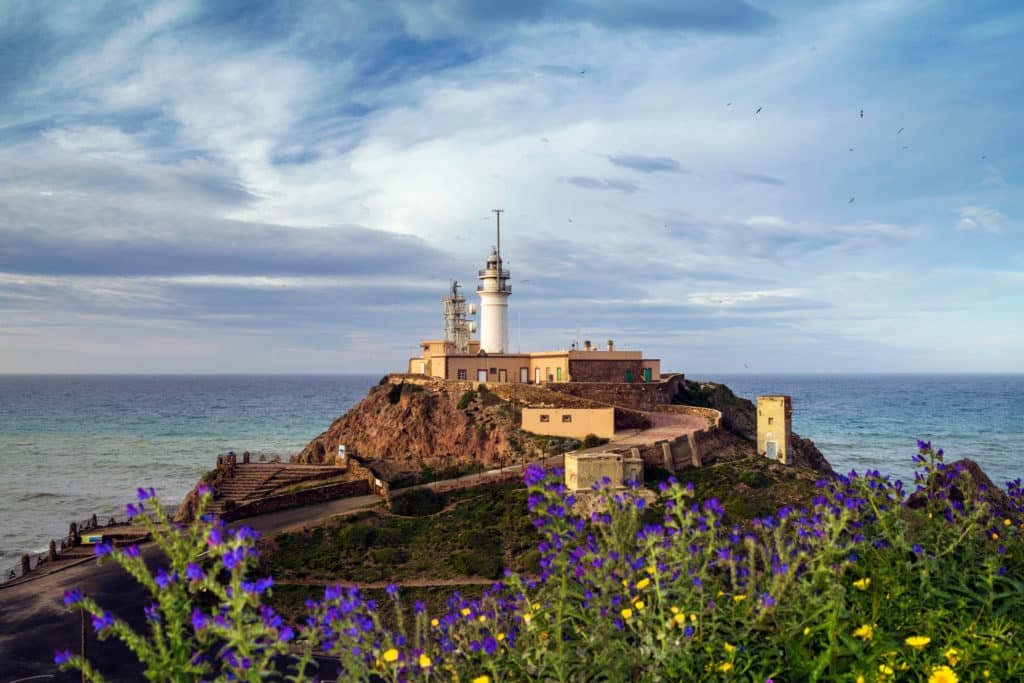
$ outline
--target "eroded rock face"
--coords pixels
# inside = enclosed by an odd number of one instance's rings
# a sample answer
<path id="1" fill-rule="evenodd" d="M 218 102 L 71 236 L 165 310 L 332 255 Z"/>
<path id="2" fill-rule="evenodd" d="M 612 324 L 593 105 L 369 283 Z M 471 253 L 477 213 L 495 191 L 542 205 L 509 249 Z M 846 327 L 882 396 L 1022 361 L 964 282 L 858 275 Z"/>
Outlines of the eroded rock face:
<path id="1" fill-rule="evenodd" d="M 477 463 L 488 465 L 511 461 L 515 439 L 510 410 L 503 402 L 484 392 L 465 402 L 464 408 L 458 406 L 469 386 L 459 383 L 435 381 L 424 384 L 386 384 L 374 387 L 362 401 L 332 423 L 328 430 L 316 437 L 294 460 L 304 463 L 333 463 L 339 443 L 344 443 L 348 453 L 366 460 L 381 459 L 407 462 L 412 467 L 444 467 Z"/>

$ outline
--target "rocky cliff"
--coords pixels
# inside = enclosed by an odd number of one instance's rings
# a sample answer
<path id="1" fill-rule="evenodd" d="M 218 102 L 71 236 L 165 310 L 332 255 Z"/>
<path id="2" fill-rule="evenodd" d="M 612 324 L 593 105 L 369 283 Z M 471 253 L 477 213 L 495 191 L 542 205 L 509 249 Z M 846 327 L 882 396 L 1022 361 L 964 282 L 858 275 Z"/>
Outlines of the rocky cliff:
<path id="1" fill-rule="evenodd" d="M 756 406 L 752 401 L 735 395 L 726 385 L 708 382 L 700 382 L 683 380 L 672 402 L 680 404 L 710 407 L 722 412 L 722 426 L 756 446 L 757 432 L 757 419 Z M 800 436 L 794 432 L 792 438 L 793 459 L 796 466 L 812 469 L 830 475 L 835 475 L 831 465 L 811 440 Z"/>
<path id="2" fill-rule="evenodd" d="M 304 463 L 333 462 L 339 444 L 345 443 L 347 453 L 365 460 L 385 460 L 404 464 L 406 469 L 413 470 L 428 467 L 435 469 L 480 464 L 487 466 L 510 462 L 529 446 L 514 427 L 511 406 L 487 390 L 477 391 L 462 383 L 431 381 L 424 383 L 382 384 L 373 388 L 363 400 L 331 424 L 329 428 L 310 442 L 294 460 Z"/>

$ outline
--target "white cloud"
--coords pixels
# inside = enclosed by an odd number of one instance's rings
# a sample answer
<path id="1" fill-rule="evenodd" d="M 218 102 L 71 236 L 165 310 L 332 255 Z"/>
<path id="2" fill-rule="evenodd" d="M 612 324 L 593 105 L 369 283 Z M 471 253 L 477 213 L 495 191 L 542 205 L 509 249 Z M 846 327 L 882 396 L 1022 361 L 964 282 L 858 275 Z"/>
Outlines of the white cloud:
<path id="1" fill-rule="evenodd" d="M 1008 220 L 1007 216 L 1000 211 L 987 205 L 965 206 L 960 209 L 960 218 L 957 224 L 957 229 L 969 231 L 980 231 L 994 233 L 1000 232 L 1006 227 Z"/>

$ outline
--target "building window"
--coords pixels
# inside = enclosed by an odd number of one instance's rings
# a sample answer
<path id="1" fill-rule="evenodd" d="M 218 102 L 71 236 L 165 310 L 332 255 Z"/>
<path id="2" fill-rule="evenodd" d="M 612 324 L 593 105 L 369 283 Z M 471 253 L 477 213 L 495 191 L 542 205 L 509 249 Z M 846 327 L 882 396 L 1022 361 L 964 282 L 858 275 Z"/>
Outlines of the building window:
<path id="1" fill-rule="evenodd" d="M 466 380 L 467 378 L 467 370 L 465 369 L 458 369 L 457 372 L 457 379 L 460 380 Z"/>
<path id="2" fill-rule="evenodd" d="M 768 424 L 771 425 L 773 424 L 774 418 L 772 417 L 768 417 Z"/>
<path id="3" fill-rule="evenodd" d="M 565 423 L 571 423 L 572 421 L 572 415 L 568 414 L 564 414 L 563 416 L 562 414 L 562 422 Z"/>
<path id="4" fill-rule="evenodd" d="M 492 376 L 493 375 L 497 374 L 497 369 L 493 367 L 492 366 L 489 370 L 489 372 Z"/>
<path id="5" fill-rule="evenodd" d="M 541 422 L 549 422 L 550 420 L 550 415 L 543 414 L 539 416 L 540 423 Z"/>

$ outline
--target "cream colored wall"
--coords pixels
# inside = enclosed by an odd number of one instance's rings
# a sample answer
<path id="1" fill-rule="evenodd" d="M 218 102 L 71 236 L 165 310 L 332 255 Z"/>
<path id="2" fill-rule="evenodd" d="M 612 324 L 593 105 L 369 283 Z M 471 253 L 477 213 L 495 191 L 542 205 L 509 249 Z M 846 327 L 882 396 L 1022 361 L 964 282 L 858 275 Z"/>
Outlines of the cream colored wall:
<path id="1" fill-rule="evenodd" d="M 642 364 L 643 368 L 650 368 L 652 377 L 650 381 L 655 382 L 660 380 L 660 359 L 644 359 Z"/>
<path id="2" fill-rule="evenodd" d="M 614 434 L 614 408 L 582 409 L 548 408 L 530 408 L 522 409 L 522 429 L 538 434 L 567 437 L 580 439 L 590 434 L 605 438 L 612 438 Z M 550 419 L 546 422 L 541 421 L 541 415 L 547 415 Z M 572 422 L 563 422 L 563 416 L 569 416 Z"/>
<path id="3" fill-rule="evenodd" d="M 791 399 L 787 396 L 757 396 L 757 447 L 759 456 L 765 456 L 767 452 L 767 441 L 776 441 L 778 461 L 784 464 L 790 464 L 791 438 Z"/>
<path id="4" fill-rule="evenodd" d="M 520 367 L 529 367 L 529 356 L 447 356 L 447 379 L 458 380 L 458 369 L 466 370 L 465 381 L 477 381 L 477 371 L 482 370 L 488 370 L 487 382 L 500 382 L 500 370 L 507 370 L 507 382 L 514 383 L 519 382 Z M 497 370 L 494 374 L 489 373 L 491 368 Z"/>
<path id="5" fill-rule="evenodd" d="M 533 383 L 536 379 L 536 369 L 540 368 L 540 383 L 564 381 L 570 381 L 568 370 L 568 364 L 569 352 L 559 352 L 547 354 L 530 354 L 530 379 Z M 561 368 L 561 378 L 559 380 L 558 369 Z"/>
<path id="6" fill-rule="evenodd" d="M 590 489 L 595 483 L 600 481 L 605 477 L 610 478 L 612 487 L 623 487 L 623 456 L 615 453 L 586 454 L 567 453 L 564 458 L 565 470 L 565 486 L 570 490 L 576 491 Z"/>

